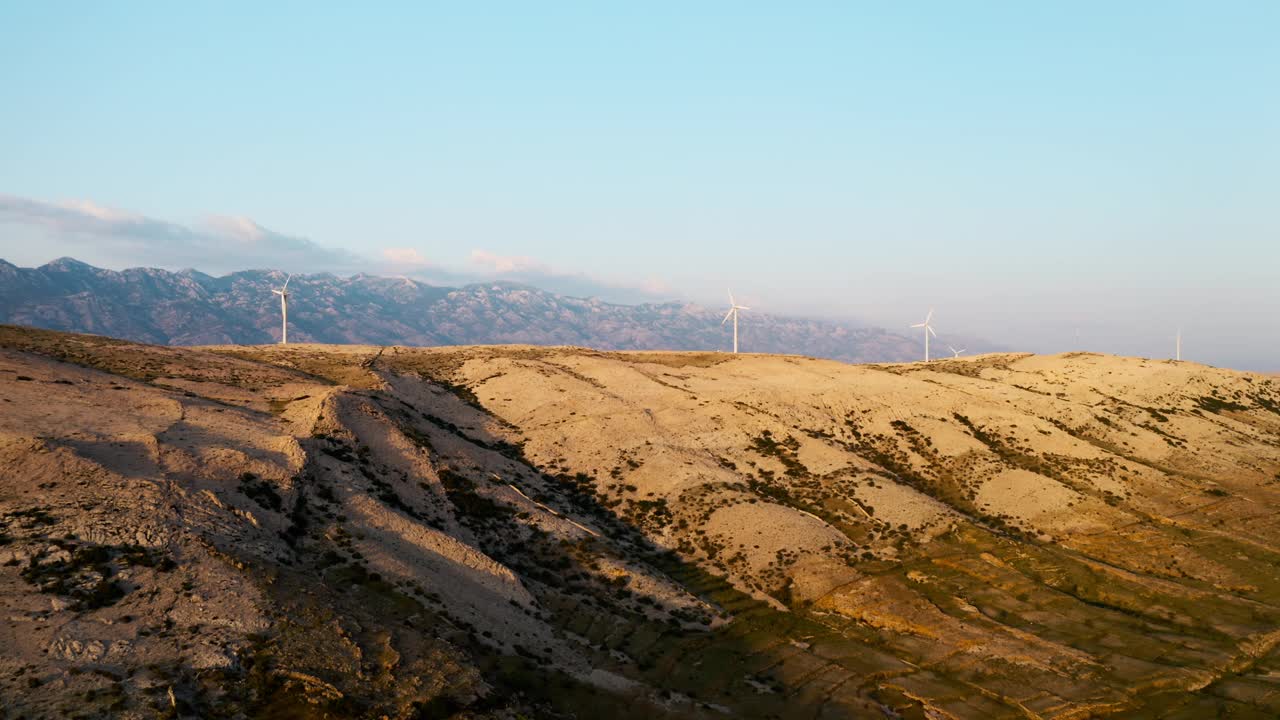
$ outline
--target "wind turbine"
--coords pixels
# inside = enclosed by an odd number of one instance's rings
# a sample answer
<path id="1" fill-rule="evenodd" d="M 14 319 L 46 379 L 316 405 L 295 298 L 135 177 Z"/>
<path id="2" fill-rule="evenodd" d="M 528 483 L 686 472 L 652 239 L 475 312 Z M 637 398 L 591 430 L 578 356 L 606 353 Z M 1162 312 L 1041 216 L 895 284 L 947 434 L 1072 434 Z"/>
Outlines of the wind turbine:
<path id="1" fill-rule="evenodd" d="M 273 294 L 280 295 L 281 299 L 282 319 L 282 337 L 281 344 L 287 344 L 287 301 L 289 294 L 286 287 L 291 279 L 291 274 L 287 276 L 285 284 L 279 289 L 272 289 Z"/>
<path id="2" fill-rule="evenodd" d="M 722 322 L 722 327 L 732 316 L 733 322 L 733 353 L 738 354 L 738 315 L 740 310 L 750 310 L 749 307 L 738 305 L 734 299 L 730 289 L 728 293 L 731 307 Z"/>
<path id="3" fill-rule="evenodd" d="M 931 334 L 936 338 L 936 333 L 933 329 L 930 323 L 934 310 L 931 308 L 928 313 L 924 322 L 918 324 L 914 324 L 909 327 L 914 328 L 924 328 L 925 352 L 925 360 L 927 363 L 930 359 L 929 350 L 929 338 Z"/>
<path id="4" fill-rule="evenodd" d="M 1177 331 L 1176 338 L 1176 355 L 1175 359 L 1178 361 L 1182 361 L 1182 339 L 1181 328 L 1179 327 Z"/>
<path id="5" fill-rule="evenodd" d="M 962 353 L 966 351 L 965 349 L 960 349 L 958 350 L 948 344 L 948 349 L 953 352 L 953 358 L 958 358 Z"/>

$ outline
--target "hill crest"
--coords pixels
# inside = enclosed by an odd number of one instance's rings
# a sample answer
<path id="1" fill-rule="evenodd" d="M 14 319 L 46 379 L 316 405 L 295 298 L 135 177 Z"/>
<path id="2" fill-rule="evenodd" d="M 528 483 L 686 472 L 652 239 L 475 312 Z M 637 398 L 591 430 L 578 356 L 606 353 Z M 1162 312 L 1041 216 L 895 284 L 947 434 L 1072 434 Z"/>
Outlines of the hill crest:
<path id="1" fill-rule="evenodd" d="M 1280 533 L 1271 508 L 1280 497 L 1280 384 L 1275 379 L 1184 363 L 1091 355 L 994 355 L 940 362 L 859 366 L 793 356 L 619 352 L 526 346 L 443 348 L 287 346 L 173 348 L 0 326 L 0 535 L 0 597 L 11 623 L 0 627 L 0 689 L 34 716 L 87 702 L 141 709 L 169 687 L 192 714 L 229 716 L 310 708 L 343 715 L 411 717 L 425 706 L 501 718 L 504 714 L 648 717 L 786 716 L 801 710 L 836 717 L 953 717 L 1208 716 L 1276 710 L 1268 679 L 1277 665 Z"/>

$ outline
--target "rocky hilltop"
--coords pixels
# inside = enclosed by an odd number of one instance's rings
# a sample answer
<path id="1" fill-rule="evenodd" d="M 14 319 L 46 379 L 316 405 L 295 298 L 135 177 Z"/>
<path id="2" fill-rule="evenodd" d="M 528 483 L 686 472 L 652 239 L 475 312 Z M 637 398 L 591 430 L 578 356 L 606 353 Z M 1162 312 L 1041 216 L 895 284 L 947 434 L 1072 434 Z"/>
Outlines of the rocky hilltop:
<path id="1" fill-rule="evenodd" d="M 11 717 L 460 717 L 901 718 L 1273 717 L 1280 712 L 1280 525 L 1280 380 L 1196 365 L 1094 355 L 992 355 L 922 364 L 857 366 L 793 356 L 615 352 L 519 346 L 416 349 L 310 345 L 172 348 L 3 326 L 0 341 L 0 700 Z"/>
<path id="2" fill-rule="evenodd" d="M 290 339 L 294 341 L 424 346 L 511 343 L 546 345 L 568 344 L 608 349 L 717 350 L 731 347 L 731 332 L 721 325 L 723 311 L 676 303 L 625 305 L 560 295 L 525 285 L 504 282 L 472 284 L 457 288 L 432 286 L 409 279 L 357 275 L 346 278 L 321 274 L 296 276 L 291 279 Z M 19 268 L 0 259 L 0 322 L 118 337 L 146 343 L 175 345 L 268 343 L 280 340 L 280 306 L 271 289 L 280 287 L 287 276 L 274 271 L 246 271 L 216 278 L 194 271 L 173 272 L 145 267 L 113 272 L 65 258 L 34 269 Z M 880 329 L 752 312 L 741 325 L 742 348 L 760 352 L 788 352 L 855 362 L 911 360 L 921 355 L 920 343 Z M 981 349 L 983 345 L 966 341 L 968 348 Z"/>

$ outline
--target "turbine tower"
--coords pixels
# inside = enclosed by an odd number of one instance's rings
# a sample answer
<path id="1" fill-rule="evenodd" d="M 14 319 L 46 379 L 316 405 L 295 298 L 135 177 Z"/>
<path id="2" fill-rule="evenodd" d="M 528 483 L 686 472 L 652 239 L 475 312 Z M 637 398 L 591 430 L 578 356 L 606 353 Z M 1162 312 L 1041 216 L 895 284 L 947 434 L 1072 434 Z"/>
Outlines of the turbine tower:
<path id="1" fill-rule="evenodd" d="M 282 337 L 281 344 L 287 344 L 287 302 L 289 295 L 287 291 L 287 286 L 291 278 L 291 274 L 287 276 L 285 284 L 279 289 L 272 289 L 273 294 L 280 295 L 281 299 L 282 319 Z"/>
<path id="2" fill-rule="evenodd" d="M 1181 328 L 1179 327 L 1177 331 L 1176 338 L 1176 355 L 1175 359 L 1178 361 L 1182 361 L 1182 339 Z"/>
<path id="3" fill-rule="evenodd" d="M 722 327 L 731 317 L 733 320 L 733 353 L 738 354 L 738 315 L 740 310 L 750 310 L 749 307 L 738 305 L 734 299 L 730 289 L 728 293 L 731 307 L 722 322 Z"/>
<path id="4" fill-rule="evenodd" d="M 936 333 L 930 323 L 934 311 L 931 307 L 924 322 L 911 325 L 910 328 L 923 328 L 925 344 L 925 362 L 930 361 L 929 346 L 929 339 L 931 334 L 936 338 Z"/>
<path id="5" fill-rule="evenodd" d="M 965 349 L 960 349 L 958 350 L 948 344 L 948 349 L 953 352 L 953 358 L 958 358 L 962 353 L 966 351 Z"/>

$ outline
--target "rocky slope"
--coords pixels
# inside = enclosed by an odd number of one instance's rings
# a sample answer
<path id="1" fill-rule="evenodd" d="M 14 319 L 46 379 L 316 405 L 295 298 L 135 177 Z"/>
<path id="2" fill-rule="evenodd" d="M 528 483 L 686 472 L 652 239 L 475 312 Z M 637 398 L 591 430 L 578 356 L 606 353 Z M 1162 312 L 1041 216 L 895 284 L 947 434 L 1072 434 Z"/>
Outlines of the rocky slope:
<path id="1" fill-rule="evenodd" d="M 1276 502 L 1280 497 L 1280 380 L 1195 365 L 1091 355 L 993 355 L 927 364 L 857 366 L 790 356 L 615 352 L 514 346 L 422 349 L 324 346 L 167 348 L 4 326 L 0 337 L 0 697 L 12 716 L 215 717 L 709 717 L 903 718 L 1274 717 L 1280 710 L 1280 576 Z"/>
<path id="2" fill-rule="evenodd" d="M 346 279 L 324 274 L 293 277 L 291 282 L 290 339 L 294 341 L 414 345 L 452 345 L 500 343 L 567 344 L 612 349 L 656 349 L 689 350 L 729 349 L 732 333 L 721 325 L 723 311 L 675 303 L 624 305 L 564 296 L 513 283 L 474 284 L 459 288 L 437 287 L 406 279 L 358 275 Z M 19 268 L 0 260 L 0 321 L 58 330 L 93 333 L 157 344 L 267 343 L 280 340 L 279 299 L 270 292 L 286 279 L 279 272 L 245 271 L 217 279 L 192 270 L 177 273 L 141 267 L 116 273 L 64 258 L 35 269 Z M 922 352 L 918 343 L 884 330 L 751 312 L 741 325 L 742 348 L 760 352 L 790 352 L 849 361 L 888 361 L 914 359 Z"/>

